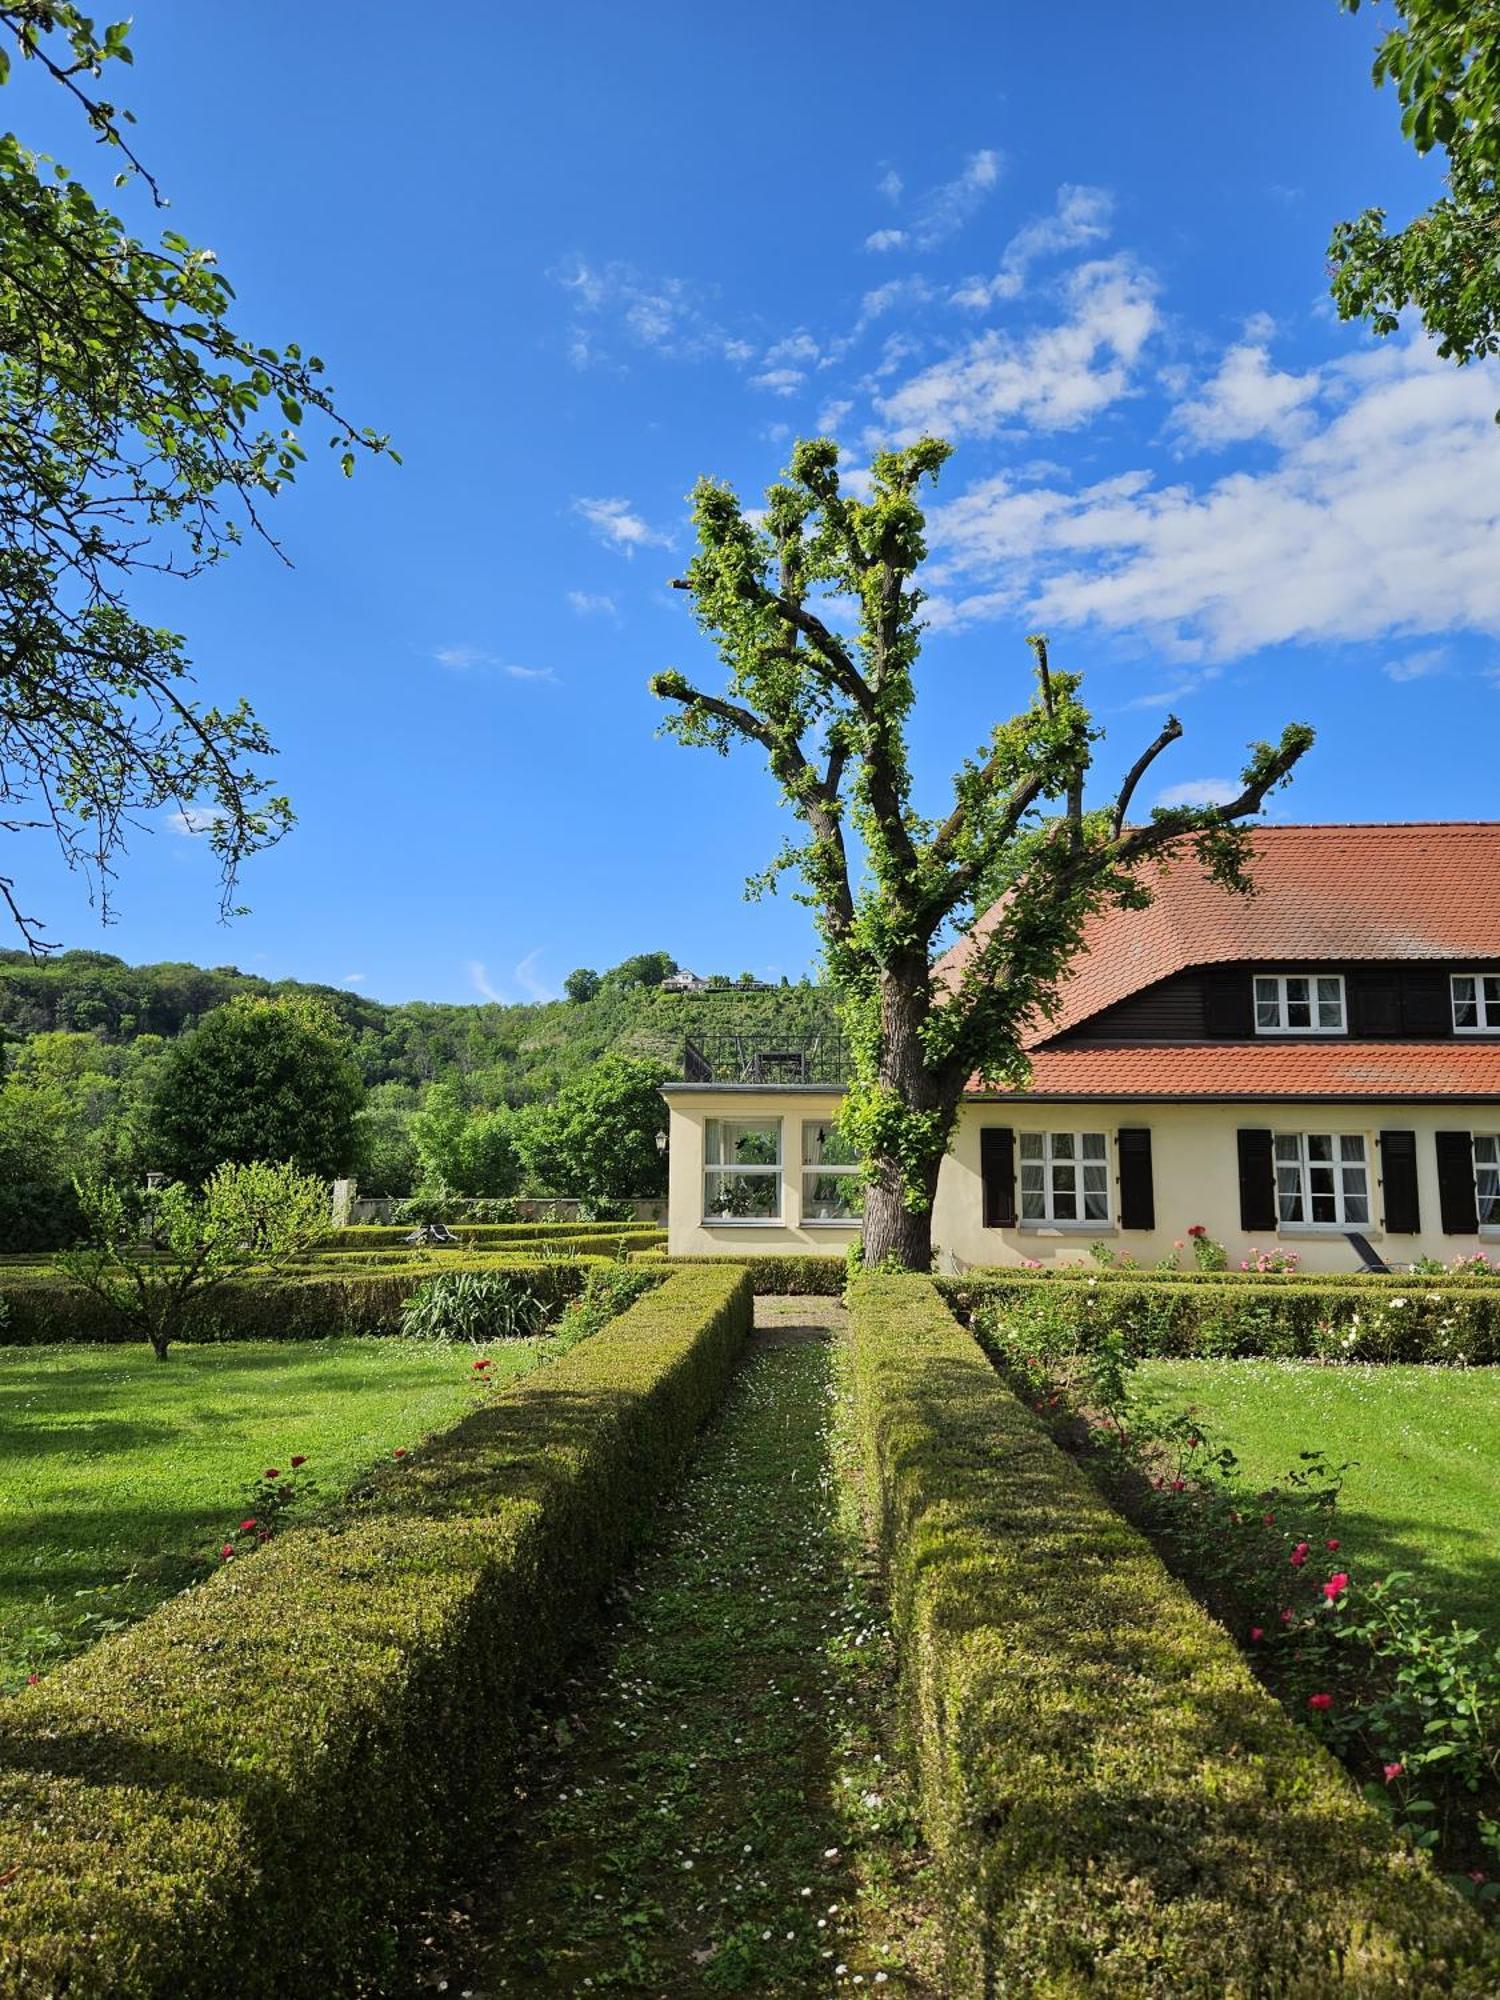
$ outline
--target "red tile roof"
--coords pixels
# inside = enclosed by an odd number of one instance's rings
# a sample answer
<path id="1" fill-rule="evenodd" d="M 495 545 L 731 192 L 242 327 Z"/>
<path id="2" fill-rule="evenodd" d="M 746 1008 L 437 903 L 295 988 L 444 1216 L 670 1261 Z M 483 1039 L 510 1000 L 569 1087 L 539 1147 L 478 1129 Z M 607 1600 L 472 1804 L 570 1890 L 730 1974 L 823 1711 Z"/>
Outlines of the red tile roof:
<path id="1" fill-rule="evenodd" d="M 1351 1042 L 1330 1039 L 1316 1042 L 1221 1043 L 1166 1046 L 1054 1045 L 1033 1051 L 1031 1086 L 1023 1093 L 987 1092 L 976 1082 L 970 1095 L 1081 1099 L 1366 1099 L 1390 1102 L 1427 1099 L 1500 1100 L 1500 1041 L 1449 1042 Z"/>
<path id="2" fill-rule="evenodd" d="M 1238 896 L 1209 881 L 1190 852 L 1180 851 L 1149 877 L 1155 899 L 1146 911 L 1104 910 L 1088 922 L 1082 952 L 1062 990 L 1060 1011 L 1052 1022 L 1039 1024 L 1032 1045 L 1049 1040 L 1139 990 L 1190 967 L 1238 961 L 1269 964 L 1335 960 L 1500 958 L 1500 822 L 1261 826 L 1252 831 L 1254 896 Z M 967 951 L 962 939 L 943 961 L 957 968 Z M 973 927 L 980 934 L 1003 905 L 998 904 Z"/>

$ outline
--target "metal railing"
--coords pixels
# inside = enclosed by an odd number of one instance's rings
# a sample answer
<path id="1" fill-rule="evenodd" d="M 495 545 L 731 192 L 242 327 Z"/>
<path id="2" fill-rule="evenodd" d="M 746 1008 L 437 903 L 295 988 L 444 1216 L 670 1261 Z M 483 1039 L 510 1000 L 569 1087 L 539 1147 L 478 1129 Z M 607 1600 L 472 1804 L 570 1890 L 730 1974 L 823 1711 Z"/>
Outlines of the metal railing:
<path id="1" fill-rule="evenodd" d="M 822 1084 L 841 1087 L 849 1080 L 848 1048 L 837 1030 L 820 1030 L 801 1035 L 781 1035 L 761 1030 L 750 1032 L 718 1031 L 686 1037 L 682 1071 L 685 1081 L 709 1084 L 756 1084 L 768 1086 Z"/>

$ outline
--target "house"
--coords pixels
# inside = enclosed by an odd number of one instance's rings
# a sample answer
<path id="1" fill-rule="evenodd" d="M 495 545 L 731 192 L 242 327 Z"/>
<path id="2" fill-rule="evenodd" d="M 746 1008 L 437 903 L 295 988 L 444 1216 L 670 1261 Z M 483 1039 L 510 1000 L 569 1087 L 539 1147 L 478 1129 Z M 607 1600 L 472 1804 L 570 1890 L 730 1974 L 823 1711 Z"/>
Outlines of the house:
<path id="1" fill-rule="evenodd" d="M 667 975 L 660 983 L 659 990 L 663 992 L 678 993 L 696 993 L 708 990 L 711 982 L 684 968 Z"/>
<path id="2" fill-rule="evenodd" d="M 1025 1091 L 969 1088 L 938 1187 L 933 1234 L 944 1267 L 1078 1262 L 1095 1241 L 1146 1264 L 1170 1255 L 1196 1224 L 1225 1247 L 1234 1266 L 1254 1250 L 1296 1250 L 1304 1270 L 1355 1269 L 1359 1235 L 1390 1265 L 1500 1249 L 1500 823 L 1262 826 L 1253 833 L 1255 895 L 1237 896 L 1208 881 L 1190 854 L 1173 855 L 1155 878 L 1155 901 L 1144 911 L 1107 910 L 1092 918 L 1054 1019 L 1037 1022 L 1027 1040 L 1033 1072 Z M 675 1253 L 839 1252 L 857 1235 L 858 1174 L 835 1126 L 843 1072 L 835 1050 L 751 1049 L 740 1036 L 728 1064 L 690 1048 L 683 1081 L 664 1088 L 670 1116 L 670 1250 Z"/>

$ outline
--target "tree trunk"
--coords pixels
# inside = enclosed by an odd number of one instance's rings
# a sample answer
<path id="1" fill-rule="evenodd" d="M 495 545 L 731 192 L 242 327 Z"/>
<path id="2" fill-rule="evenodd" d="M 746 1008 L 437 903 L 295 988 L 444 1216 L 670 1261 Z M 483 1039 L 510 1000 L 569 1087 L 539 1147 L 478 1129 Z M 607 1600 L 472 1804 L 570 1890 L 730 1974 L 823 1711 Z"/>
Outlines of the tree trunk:
<path id="1" fill-rule="evenodd" d="M 868 1161 L 873 1177 L 865 1192 L 862 1239 L 865 1261 L 872 1266 L 889 1260 L 909 1270 L 926 1271 L 932 1267 L 932 1212 L 938 1178 L 962 1090 L 962 1080 L 931 1069 L 925 1057 L 920 1033 L 930 1002 L 925 954 L 895 960 L 882 978 L 879 1080 L 882 1091 L 894 1097 L 904 1113 L 903 1152 L 873 1150 Z M 916 1181 L 921 1198 L 914 1206 L 907 1198 L 907 1181 Z"/>

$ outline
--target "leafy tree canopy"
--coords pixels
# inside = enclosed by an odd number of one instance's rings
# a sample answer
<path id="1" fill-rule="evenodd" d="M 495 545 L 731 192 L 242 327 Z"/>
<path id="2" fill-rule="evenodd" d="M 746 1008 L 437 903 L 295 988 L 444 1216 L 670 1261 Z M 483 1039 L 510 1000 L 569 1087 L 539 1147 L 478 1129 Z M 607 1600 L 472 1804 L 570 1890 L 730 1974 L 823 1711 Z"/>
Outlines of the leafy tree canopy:
<path id="1" fill-rule="evenodd" d="M 564 981 L 564 992 L 569 1000 L 578 1004 L 584 1004 L 596 997 L 601 985 L 600 975 L 590 968 L 580 967 L 571 972 Z"/>
<path id="2" fill-rule="evenodd" d="M 1440 148 L 1446 159 L 1447 193 L 1402 228 L 1388 232 L 1385 211 L 1376 207 L 1338 225 L 1331 240 L 1332 292 L 1342 318 L 1363 318 L 1382 336 L 1395 331 L 1402 310 L 1415 308 L 1443 356 L 1464 364 L 1500 350 L 1500 0 L 1393 0 L 1396 23 L 1377 46 L 1373 69 L 1375 85 L 1394 84 L 1402 110 L 1402 130 L 1420 155 Z M 1362 0 L 1339 0 L 1345 12 L 1358 13 Z"/>
<path id="3" fill-rule="evenodd" d="M 661 1063 L 616 1055 L 603 1060 L 562 1088 L 552 1102 L 530 1107 L 516 1119 L 516 1137 L 530 1184 L 552 1194 L 604 1199 L 657 1194 L 665 1188 L 665 1159 L 656 1146 L 656 1134 L 665 1127 L 665 1111 L 659 1088 L 671 1072 Z"/>
<path id="4" fill-rule="evenodd" d="M 316 355 L 263 344 L 232 324 L 233 290 L 212 254 L 168 229 L 149 242 L 56 162 L 0 132 L 0 831 L 50 830 L 108 915 L 111 883 L 131 819 L 169 804 L 194 815 L 220 859 L 226 912 L 243 858 L 277 839 L 291 822 L 288 800 L 272 792 L 262 770 L 272 745 L 247 703 L 204 707 L 193 698 L 183 638 L 133 614 L 130 587 L 143 572 L 191 576 L 220 559 L 247 531 L 264 535 L 263 506 L 298 475 L 308 417 L 318 421 L 348 474 L 359 451 L 387 451 L 386 440 L 351 426 L 337 411 Z M 114 187 L 138 208 L 166 205 L 127 136 L 131 120 L 97 89 L 106 69 L 131 63 L 127 23 L 97 28 L 70 0 L 19 0 L 0 7 L 0 84 L 16 59 L 40 67 L 67 96 L 113 166 Z M 30 947 L 41 945 L 42 923 L 22 907 L 13 875 L 0 875 L 0 896 Z"/>
<path id="5" fill-rule="evenodd" d="M 348 1173 L 359 1155 L 356 1119 L 364 1095 L 346 1036 L 336 1019 L 316 1002 L 240 998 L 217 1010 L 168 1049 L 154 1094 L 151 1124 L 152 1167 L 199 1186 L 222 1164 L 267 1160 L 327 1179 Z"/>

